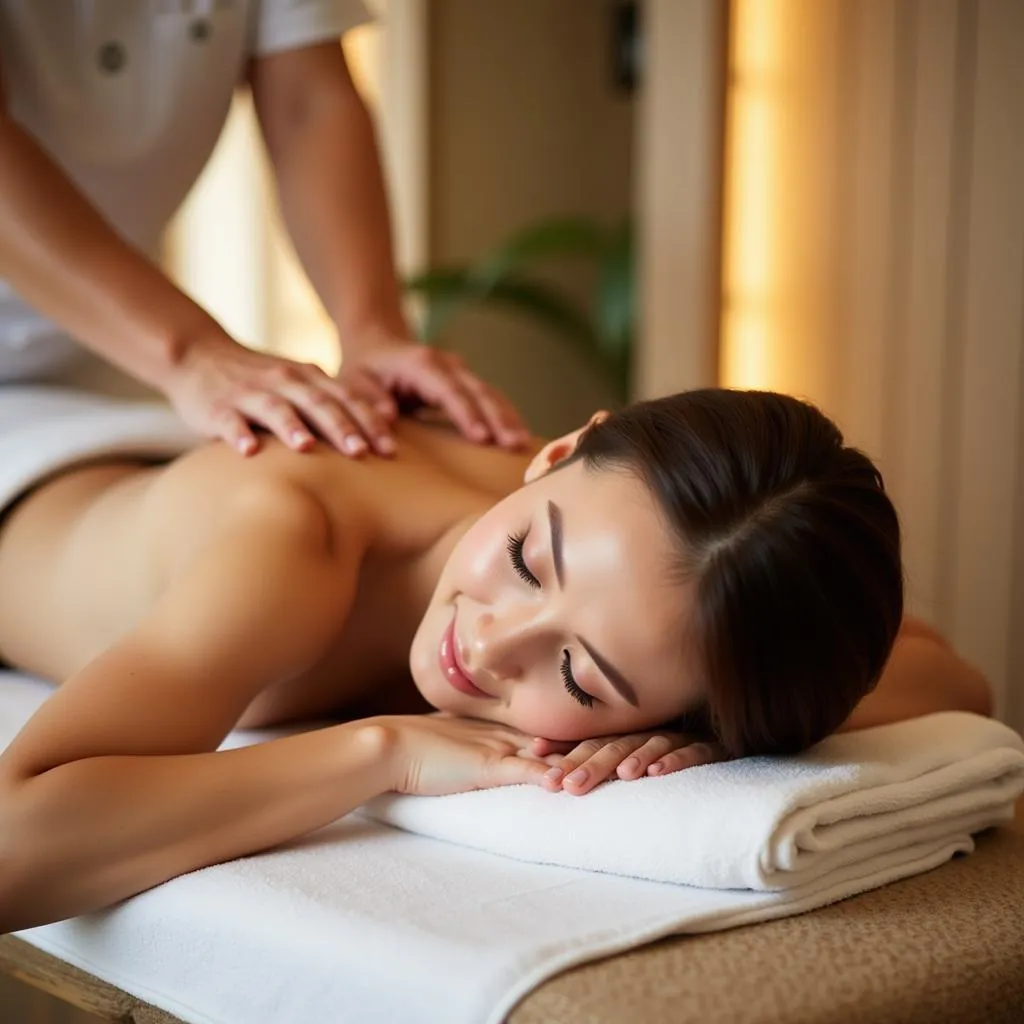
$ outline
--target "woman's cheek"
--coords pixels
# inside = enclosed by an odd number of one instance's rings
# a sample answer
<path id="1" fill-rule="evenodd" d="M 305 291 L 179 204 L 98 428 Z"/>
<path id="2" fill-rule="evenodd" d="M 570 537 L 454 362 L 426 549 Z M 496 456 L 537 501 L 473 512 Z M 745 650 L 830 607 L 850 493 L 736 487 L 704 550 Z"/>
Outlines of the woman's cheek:
<path id="1" fill-rule="evenodd" d="M 454 565 L 457 589 L 467 593 L 472 598 L 482 602 L 486 595 L 480 591 L 494 580 L 504 566 L 502 559 L 507 557 L 505 551 L 507 540 L 505 534 L 498 535 L 494 529 L 487 529 L 485 523 L 478 523 L 464 535 L 457 550 Z"/>
<path id="2" fill-rule="evenodd" d="M 559 704 L 555 704 L 558 694 L 553 694 L 545 699 L 526 698 L 518 703 L 513 699 L 510 709 L 511 714 L 509 724 L 525 733 L 551 740 L 573 741 L 587 739 L 597 734 L 594 724 L 586 721 L 587 708 L 574 709 L 568 697 Z"/>

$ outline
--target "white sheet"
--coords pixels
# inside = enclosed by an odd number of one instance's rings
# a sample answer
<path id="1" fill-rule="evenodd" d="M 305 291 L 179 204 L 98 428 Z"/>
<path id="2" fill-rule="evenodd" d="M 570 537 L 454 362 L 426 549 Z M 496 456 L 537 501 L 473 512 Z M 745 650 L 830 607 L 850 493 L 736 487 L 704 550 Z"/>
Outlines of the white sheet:
<path id="1" fill-rule="evenodd" d="M 498 1024 L 519 999 L 545 979 L 573 965 L 675 933 L 697 933 L 795 914 L 933 867 L 974 846 L 966 832 L 931 844 L 900 864 L 873 863 L 846 875 L 839 890 L 827 877 L 787 891 L 710 890 L 520 861 L 405 832 L 353 815 L 285 848 L 192 873 L 127 901 L 112 910 L 20 933 L 27 941 L 193 1024 L 260 1024 L 312 1020 L 340 1020 L 372 1024 Z M 0 746 L 5 745 L 50 690 L 44 684 L 0 673 Z M 251 742 L 260 736 L 237 733 L 229 745 Z"/>
<path id="2" fill-rule="evenodd" d="M 0 384 L 0 511 L 27 490 L 60 469 L 94 459 L 117 456 L 155 458 L 170 458 L 193 447 L 201 440 L 167 406 L 154 402 L 127 401 L 55 387 Z"/>

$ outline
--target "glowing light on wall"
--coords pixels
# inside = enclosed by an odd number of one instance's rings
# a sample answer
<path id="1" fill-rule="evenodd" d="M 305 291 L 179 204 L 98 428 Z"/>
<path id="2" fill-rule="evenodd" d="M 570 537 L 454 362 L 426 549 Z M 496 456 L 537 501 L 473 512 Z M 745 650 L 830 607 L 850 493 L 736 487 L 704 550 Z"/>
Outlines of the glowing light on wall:
<path id="1" fill-rule="evenodd" d="M 779 63 L 778 4 L 773 0 L 733 0 L 729 48 L 729 83 L 726 150 L 723 267 L 724 290 L 720 366 L 720 379 L 724 386 L 744 388 L 771 387 L 772 381 L 770 302 L 775 288 L 773 246 L 777 237 L 773 216 L 773 199 L 778 177 L 778 117 L 776 90 Z"/>
<path id="2" fill-rule="evenodd" d="M 333 373 L 340 359 L 336 330 L 321 305 L 297 259 L 280 218 L 272 188 L 270 169 L 248 93 L 236 97 L 223 134 L 213 155 L 168 232 L 167 269 L 182 288 L 212 314 L 234 338 L 248 345 L 317 364 Z M 379 110 L 379 25 L 368 24 L 350 31 L 343 42 L 352 77 L 374 111 Z"/>

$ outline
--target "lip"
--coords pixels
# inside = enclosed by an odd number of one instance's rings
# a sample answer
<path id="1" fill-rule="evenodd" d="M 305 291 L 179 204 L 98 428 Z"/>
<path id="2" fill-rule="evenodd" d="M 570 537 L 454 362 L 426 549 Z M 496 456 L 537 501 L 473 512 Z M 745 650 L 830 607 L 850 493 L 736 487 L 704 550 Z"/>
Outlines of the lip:
<path id="1" fill-rule="evenodd" d="M 467 695 L 479 698 L 484 698 L 490 696 L 475 684 L 461 666 L 458 657 L 458 648 L 454 631 L 455 621 L 454 617 L 442 636 L 439 648 L 439 664 L 446 679 L 455 689 Z"/>

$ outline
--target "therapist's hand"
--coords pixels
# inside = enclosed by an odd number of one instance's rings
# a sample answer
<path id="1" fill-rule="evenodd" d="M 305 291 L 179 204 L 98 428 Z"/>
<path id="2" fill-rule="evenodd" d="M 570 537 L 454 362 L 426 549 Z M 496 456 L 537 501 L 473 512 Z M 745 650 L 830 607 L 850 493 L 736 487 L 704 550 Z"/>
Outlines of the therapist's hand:
<path id="1" fill-rule="evenodd" d="M 391 421 L 398 412 L 393 397 L 410 398 L 441 409 L 465 437 L 477 443 L 494 443 L 504 448 L 515 449 L 525 446 L 530 441 L 530 433 L 509 400 L 474 374 L 457 355 L 428 347 L 382 329 L 343 343 L 344 357 L 338 381 L 360 395 L 369 394 L 376 407 Z M 371 433 L 367 437 L 376 447 L 380 437 Z"/>
<path id="2" fill-rule="evenodd" d="M 205 436 L 221 438 L 245 456 L 254 453 L 260 446 L 254 428 L 265 428 L 294 450 L 303 451 L 313 447 L 316 434 L 345 454 L 358 456 L 368 451 L 367 437 L 375 440 L 376 449 L 384 455 L 394 450 L 389 424 L 394 405 L 375 383 L 353 375 L 350 379 L 337 381 L 314 365 L 299 363 L 246 349 L 225 334 L 213 334 L 191 342 L 176 366 L 159 384 L 184 422 Z"/>

